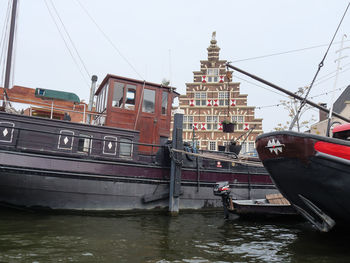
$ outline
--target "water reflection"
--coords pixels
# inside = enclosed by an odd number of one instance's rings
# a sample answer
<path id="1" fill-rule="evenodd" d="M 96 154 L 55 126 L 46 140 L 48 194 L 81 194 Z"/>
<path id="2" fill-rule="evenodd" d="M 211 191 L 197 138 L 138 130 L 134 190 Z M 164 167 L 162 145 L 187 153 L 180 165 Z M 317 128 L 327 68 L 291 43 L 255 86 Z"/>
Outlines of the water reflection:
<path id="1" fill-rule="evenodd" d="M 312 229 L 307 223 L 301 222 L 272 223 L 264 222 L 224 221 L 222 213 L 202 214 L 182 214 L 174 219 L 164 215 L 146 215 L 115 217 L 63 216 L 32 213 L 22 213 L 10 211 L 0 211 L 0 262 L 152 262 L 167 263 L 188 262 L 192 263 L 213 262 L 219 263 L 230 262 L 350 262 L 350 251 L 347 247 L 348 241 L 347 235 L 331 234 L 321 234 Z"/>

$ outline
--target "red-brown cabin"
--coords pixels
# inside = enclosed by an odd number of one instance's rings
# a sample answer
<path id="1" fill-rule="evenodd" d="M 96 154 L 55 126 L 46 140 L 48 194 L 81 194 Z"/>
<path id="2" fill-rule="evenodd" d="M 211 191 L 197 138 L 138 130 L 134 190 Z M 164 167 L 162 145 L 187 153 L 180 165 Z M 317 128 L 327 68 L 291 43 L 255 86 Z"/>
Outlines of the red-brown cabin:
<path id="1" fill-rule="evenodd" d="M 144 81 L 108 74 L 101 83 L 95 94 L 97 96 L 96 105 L 96 112 L 101 114 L 95 118 L 95 124 L 140 131 L 140 143 L 153 144 L 164 144 L 169 137 L 170 133 L 171 111 L 171 106 L 174 98 L 180 94 L 174 92 L 174 88 Z M 144 147 L 140 146 L 139 150 L 143 152 L 150 152 L 150 147 Z"/>

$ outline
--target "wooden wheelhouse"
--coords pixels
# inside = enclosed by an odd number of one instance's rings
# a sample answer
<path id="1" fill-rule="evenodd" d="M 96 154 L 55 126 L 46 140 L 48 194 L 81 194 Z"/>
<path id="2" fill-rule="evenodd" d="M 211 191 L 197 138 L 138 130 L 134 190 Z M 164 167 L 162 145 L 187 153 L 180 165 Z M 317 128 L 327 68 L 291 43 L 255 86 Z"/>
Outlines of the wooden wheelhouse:
<path id="1" fill-rule="evenodd" d="M 171 106 L 174 98 L 180 94 L 174 92 L 174 88 L 153 83 L 108 74 L 101 83 L 95 94 L 97 96 L 96 105 L 96 110 L 99 115 L 95 119 L 95 124 L 126 129 L 140 131 L 140 139 L 139 143 L 150 144 L 164 144 L 169 137 L 170 133 L 171 111 Z M 145 153 L 149 152 L 148 147 L 140 145 L 139 150 Z"/>

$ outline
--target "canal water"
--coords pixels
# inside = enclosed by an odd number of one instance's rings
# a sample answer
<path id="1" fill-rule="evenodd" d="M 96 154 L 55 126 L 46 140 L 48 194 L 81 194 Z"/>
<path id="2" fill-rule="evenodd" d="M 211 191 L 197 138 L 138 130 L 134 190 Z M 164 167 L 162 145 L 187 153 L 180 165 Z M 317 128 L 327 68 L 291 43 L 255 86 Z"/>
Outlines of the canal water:
<path id="1" fill-rule="evenodd" d="M 347 234 L 341 233 L 322 234 L 316 231 L 307 223 L 300 221 L 277 222 L 261 221 L 224 221 L 222 213 L 183 213 L 174 218 L 164 215 L 140 215 L 113 217 L 66 215 L 52 215 L 40 213 L 27 213 L 5 210 L 0 210 L 0 262 L 28 262 L 32 263 L 61 262 L 150 262 L 167 263 L 180 262 L 195 263 L 214 262 L 218 263 L 233 262 L 328 262 L 350 262 L 350 239 Z"/>

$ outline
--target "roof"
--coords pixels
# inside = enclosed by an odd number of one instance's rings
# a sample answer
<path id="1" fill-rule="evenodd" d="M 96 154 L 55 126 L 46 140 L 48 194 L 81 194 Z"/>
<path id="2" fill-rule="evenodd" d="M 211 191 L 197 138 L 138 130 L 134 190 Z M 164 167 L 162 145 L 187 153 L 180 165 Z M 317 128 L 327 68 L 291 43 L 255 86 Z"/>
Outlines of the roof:
<path id="1" fill-rule="evenodd" d="M 99 86 L 95 93 L 95 95 L 99 94 L 100 91 L 110 78 L 118 79 L 123 81 L 128 81 L 140 84 L 144 84 L 148 86 L 154 86 L 152 87 L 163 88 L 168 89 L 174 92 L 175 94 L 180 95 L 178 92 L 175 92 L 175 88 L 170 86 L 165 86 L 161 84 L 158 84 L 141 80 L 134 79 L 120 76 L 111 74 L 107 74 Z"/>
<path id="2" fill-rule="evenodd" d="M 342 93 L 334 103 L 333 106 L 333 111 L 339 114 L 343 111 L 346 105 L 346 101 L 350 100 L 350 84 Z"/>
<path id="3" fill-rule="evenodd" d="M 80 99 L 79 98 L 76 94 L 68 92 L 53 90 L 38 88 L 36 88 L 35 91 L 35 97 L 40 97 L 38 98 L 57 100 L 70 101 L 76 103 L 80 103 Z"/>

